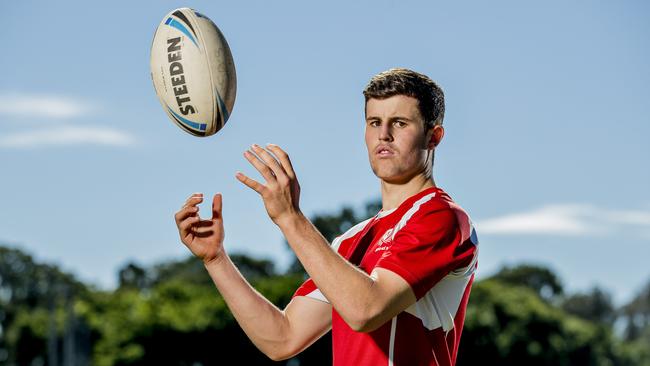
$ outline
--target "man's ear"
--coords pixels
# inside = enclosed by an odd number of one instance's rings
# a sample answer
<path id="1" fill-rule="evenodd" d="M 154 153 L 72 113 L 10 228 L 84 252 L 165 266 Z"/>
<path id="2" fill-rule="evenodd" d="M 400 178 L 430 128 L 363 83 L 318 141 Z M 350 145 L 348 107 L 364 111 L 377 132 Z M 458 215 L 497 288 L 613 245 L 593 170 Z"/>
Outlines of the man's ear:
<path id="1" fill-rule="evenodd" d="M 427 146 L 429 149 L 433 149 L 438 145 L 439 145 L 444 136 L 444 128 L 440 125 L 435 125 L 434 127 L 430 129 L 428 134 L 429 138 L 429 140 Z"/>

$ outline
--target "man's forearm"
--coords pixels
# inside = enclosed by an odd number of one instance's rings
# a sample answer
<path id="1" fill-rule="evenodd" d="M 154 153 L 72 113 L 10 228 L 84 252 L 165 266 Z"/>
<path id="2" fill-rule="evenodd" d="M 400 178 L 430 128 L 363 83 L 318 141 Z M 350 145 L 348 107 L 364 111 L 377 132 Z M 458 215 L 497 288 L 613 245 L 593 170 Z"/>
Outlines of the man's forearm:
<path id="1" fill-rule="evenodd" d="M 288 323 L 284 313 L 254 289 L 241 274 L 228 256 L 224 256 L 206 264 L 205 266 L 212 279 L 238 323 L 255 345 L 263 352 L 273 359 L 275 355 L 284 354 L 283 347 L 287 345 Z"/>
<path id="2" fill-rule="evenodd" d="M 376 302 L 372 301 L 375 296 L 373 287 L 376 283 L 371 277 L 351 264 L 332 249 L 327 241 L 305 216 L 301 214 L 296 214 L 279 224 L 289 244 L 308 273 L 319 289 L 348 324 L 353 327 L 366 322 L 371 317 L 379 311 Z"/>

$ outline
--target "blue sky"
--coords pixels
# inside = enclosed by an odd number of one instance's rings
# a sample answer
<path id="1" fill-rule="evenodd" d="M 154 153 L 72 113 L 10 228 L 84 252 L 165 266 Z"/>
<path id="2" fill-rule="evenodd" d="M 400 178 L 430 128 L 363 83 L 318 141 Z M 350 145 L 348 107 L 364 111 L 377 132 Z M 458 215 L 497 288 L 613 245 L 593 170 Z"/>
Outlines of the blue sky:
<path id="1" fill-rule="evenodd" d="M 363 88 L 372 75 L 396 65 L 426 73 L 441 84 L 446 94 L 445 138 L 436 155 L 435 181 L 469 212 L 476 224 L 481 243 L 480 275 L 488 275 L 502 265 L 528 261 L 548 265 L 559 273 L 570 291 L 585 290 L 597 283 L 611 291 L 619 303 L 628 299 L 650 278 L 650 168 L 650 70 L 650 5 L 642 1 L 610 2 L 547 2 L 530 4 L 514 1 L 478 2 L 373 1 L 347 2 L 240 2 L 114 1 L 89 4 L 79 1 L 44 2 L 24 1 L 4 4 L 0 94 L 0 242 L 27 250 L 40 260 L 54 262 L 102 288 L 115 285 L 117 268 L 130 259 L 145 264 L 188 255 L 178 238 L 172 216 L 189 194 L 223 192 L 227 249 L 275 259 L 282 268 L 290 258 L 279 231 L 268 219 L 258 196 L 233 178 L 237 169 L 255 175 L 241 154 L 251 143 L 278 143 L 290 153 L 302 186 L 301 208 L 309 215 L 331 212 L 346 204 L 358 207 L 379 195 L 379 185 L 368 165 L 363 138 Z M 229 41 L 238 73 L 238 93 L 233 114 L 221 133 L 204 140 L 185 134 L 168 120 L 156 98 L 149 74 L 149 49 L 155 28 L 169 10 L 188 5 L 212 18 Z"/>

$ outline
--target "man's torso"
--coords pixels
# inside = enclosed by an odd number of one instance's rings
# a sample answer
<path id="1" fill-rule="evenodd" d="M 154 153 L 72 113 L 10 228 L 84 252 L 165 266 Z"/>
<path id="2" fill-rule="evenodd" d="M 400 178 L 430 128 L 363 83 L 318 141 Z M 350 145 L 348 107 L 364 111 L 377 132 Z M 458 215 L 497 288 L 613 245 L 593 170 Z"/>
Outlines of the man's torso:
<path id="1" fill-rule="evenodd" d="M 439 188 L 430 188 L 411 197 L 394 210 L 384 212 L 353 227 L 333 241 L 332 246 L 341 255 L 368 274 L 378 267 L 393 271 L 410 283 L 418 301 L 403 312 L 377 329 L 367 333 L 356 332 L 349 327 L 334 308 L 332 316 L 332 331 L 335 366 L 352 365 L 445 365 L 454 364 L 464 318 L 464 314 L 477 262 L 477 239 L 468 215 Z M 327 301 L 309 279 L 295 294 Z"/>

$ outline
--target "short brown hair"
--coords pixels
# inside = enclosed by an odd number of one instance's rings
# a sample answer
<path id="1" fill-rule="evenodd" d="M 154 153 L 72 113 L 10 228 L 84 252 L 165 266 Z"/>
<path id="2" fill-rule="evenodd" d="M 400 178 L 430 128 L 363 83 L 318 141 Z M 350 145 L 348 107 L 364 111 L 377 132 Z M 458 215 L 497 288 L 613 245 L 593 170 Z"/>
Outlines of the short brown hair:
<path id="1" fill-rule="evenodd" d="M 444 102 L 444 94 L 441 88 L 427 76 L 405 68 L 393 68 L 380 73 L 373 77 L 363 91 L 366 104 L 370 98 L 379 99 L 383 99 L 398 95 L 405 95 L 417 99 L 420 112 L 424 120 L 424 126 L 426 131 L 436 125 L 442 125 L 445 107 Z"/>

